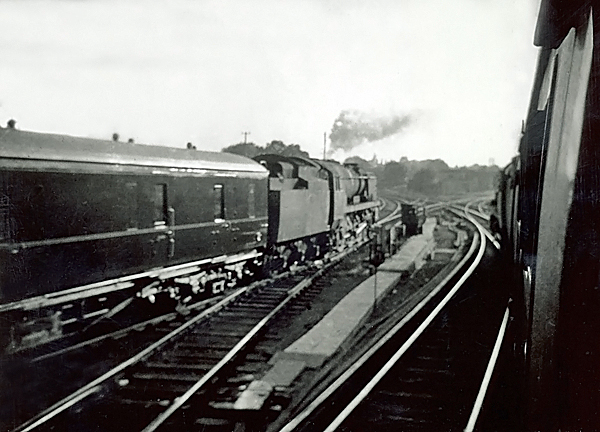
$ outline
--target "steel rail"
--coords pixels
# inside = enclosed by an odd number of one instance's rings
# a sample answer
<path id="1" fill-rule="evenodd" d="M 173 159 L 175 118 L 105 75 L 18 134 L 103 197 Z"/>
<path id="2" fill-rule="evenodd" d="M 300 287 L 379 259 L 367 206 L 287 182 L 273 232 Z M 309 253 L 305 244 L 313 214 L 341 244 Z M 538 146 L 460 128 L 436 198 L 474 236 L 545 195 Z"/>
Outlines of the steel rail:
<path id="1" fill-rule="evenodd" d="M 473 256 L 477 248 L 477 242 L 484 246 L 479 246 L 479 251 L 475 261 L 482 256 L 485 249 L 485 237 L 479 234 L 472 242 L 469 250 L 462 259 L 442 281 L 404 317 L 374 345 L 357 360 L 353 365 L 344 372 L 331 384 L 313 401 L 282 428 L 279 432 L 292 432 L 299 426 L 335 392 L 346 382 L 374 355 L 409 322 L 434 298 L 467 263 Z M 451 295 L 446 301 L 450 299 L 467 278 L 463 276 L 455 286 Z M 476 268 L 476 264 L 470 266 L 467 270 Z"/>
<path id="2" fill-rule="evenodd" d="M 70 395 L 57 402 L 36 416 L 14 429 L 14 432 L 28 432 L 43 424 L 73 405 L 72 400 L 78 402 L 93 393 L 90 389 L 98 387 L 125 369 L 141 360 L 177 335 L 198 322 L 227 305 L 235 299 L 249 290 L 251 286 L 241 288 L 228 296 L 213 306 L 207 309 L 200 314 L 163 337 L 140 352 L 79 389 Z"/>
<path id="3" fill-rule="evenodd" d="M 104 334 L 66 347 L 62 349 L 38 356 L 31 359 L 29 363 L 33 364 L 71 352 L 100 342 L 104 340 L 113 338 L 114 339 L 120 338 L 134 331 L 138 331 L 149 325 L 155 325 L 164 321 L 170 321 L 182 315 L 177 312 L 171 312 L 140 322 L 134 324 L 128 327 L 112 332 Z M 209 299 L 198 302 L 187 306 L 188 309 L 198 309 L 211 303 L 216 302 L 224 297 L 222 295 L 218 295 Z"/>
<path id="4" fill-rule="evenodd" d="M 504 314 L 493 350 L 487 367 L 477 396 L 470 416 L 464 432 L 473 432 L 482 407 L 483 403 L 499 354 L 500 349 L 502 345 L 506 331 L 509 315 L 510 308 L 507 307 Z"/>
<path id="5" fill-rule="evenodd" d="M 481 200 L 478 204 L 478 211 L 482 214 L 487 214 L 484 211 L 482 205 L 488 200 Z M 489 216 L 488 217 L 489 219 Z"/>
<path id="6" fill-rule="evenodd" d="M 475 219 L 470 216 L 470 214 L 474 214 L 479 217 L 486 219 L 486 216 L 489 221 L 489 216 L 486 215 L 480 215 L 476 210 L 470 209 L 470 203 L 467 203 L 464 208 L 459 206 L 455 205 L 448 207 L 451 211 L 458 212 L 463 212 L 469 217 L 470 221 L 480 227 L 482 231 L 491 243 L 497 250 L 501 250 L 501 245 L 497 240 L 490 232 L 486 227 L 484 227 L 480 224 Z"/>
<path id="7" fill-rule="evenodd" d="M 198 315 L 163 337 L 140 352 L 53 405 L 13 430 L 13 432 L 28 432 L 40 426 L 72 406 L 100 390 L 101 385 L 127 368 L 140 361 L 182 332 L 214 313 L 220 310 L 243 294 L 266 283 L 262 282 L 241 288 L 236 291 L 214 305 L 203 311 Z M 346 256 L 367 243 L 366 241 L 357 244 L 333 257 L 326 265 L 311 276 L 305 279 L 289 291 L 285 300 L 276 308 L 278 313 L 283 303 L 288 304 L 301 290 L 310 285 L 315 278 L 319 276 Z M 239 351 L 243 346 L 241 342 L 250 340 L 247 335 L 212 369 L 220 368 L 235 356 L 230 352 L 235 350 Z M 254 336 L 260 329 L 255 327 L 248 333 Z M 208 375 L 212 378 L 216 374 L 211 369 L 201 381 Z M 187 395 L 189 391 L 176 400 L 172 406 Z M 274 310 L 267 317 L 274 317 Z M 258 327 L 265 320 L 266 316 L 257 326 Z M 194 394 L 191 393 L 186 400 Z M 154 422 L 145 429 L 150 428 Z"/>
<path id="8" fill-rule="evenodd" d="M 489 221 L 491 217 L 487 214 L 479 210 L 476 210 L 469 207 L 477 201 L 473 201 L 466 204 L 466 211 L 480 218 Z"/>
<path id="9" fill-rule="evenodd" d="M 148 426 L 143 429 L 143 432 L 153 432 L 159 427 L 172 415 L 180 408 L 195 394 L 215 377 L 229 362 L 233 360 L 264 327 L 285 307 L 294 299 L 297 294 L 312 283 L 314 279 L 322 275 L 326 268 L 326 266 L 312 276 L 304 280 L 288 292 L 288 296 L 277 306 L 263 318 L 212 368 L 200 379 L 182 395 L 177 397 L 169 407 L 151 422 Z"/>
<path id="10" fill-rule="evenodd" d="M 368 395 L 413 344 L 462 286 L 475 270 L 481 261 L 486 247 L 486 241 L 482 231 L 478 226 L 480 244 L 477 256 L 473 262 L 453 287 L 442 300 L 420 325 L 417 329 L 400 348 L 386 363 L 370 381 L 333 421 L 323 432 L 334 432 L 341 424 Z"/>
<path id="11" fill-rule="evenodd" d="M 510 313 L 510 307 L 507 305 L 493 350 L 491 355 L 477 396 L 471 413 L 466 427 L 463 431 L 468 432 L 472 432 L 474 429 L 482 407 L 483 403 L 497 360 L 502 343 L 503 342 Z M 490 238 L 489 232 L 480 225 L 469 213 L 480 213 L 469 208 L 471 203 L 466 203 L 464 210 L 465 214 L 479 229 L 484 231 Z M 492 242 L 499 251 L 500 246 L 496 239 L 492 237 Z M 486 218 L 480 215 L 480 217 L 486 219 Z M 487 218 L 489 221 L 489 216 Z"/>
<path id="12" fill-rule="evenodd" d="M 397 219 L 399 219 L 403 216 L 398 213 L 401 207 L 400 204 L 402 200 L 396 201 L 398 206 L 395 211 L 390 214 L 376 223 L 377 226 L 393 222 Z M 434 204 L 423 205 L 424 208 L 429 211 L 434 210 L 441 207 L 446 205 L 443 203 L 432 203 Z"/>
<path id="13" fill-rule="evenodd" d="M 393 201 L 396 205 L 396 207 L 390 214 L 374 223 L 374 226 L 380 226 L 388 222 L 395 217 L 399 212 L 401 208 L 400 201 Z"/>
<path id="14" fill-rule="evenodd" d="M 361 241 L 361 243 L 339 254 L 325 266 L 309 277 L 305 279 L 290 290 L 286 298 L 249 331 L 219 362 L 189 389 L 182 395 L 176 398 L 171 405 L 145 428 L 144 427 L 143 432 L 153 432 L 159 427 L 205 385 L 213 379 L 221 370 L 225 366 L 238 355 L 253 338 L 282 310 L 303 290 L 312 285 L 313 281 L 334 265 L 344 257 L 366 243 Z"/>

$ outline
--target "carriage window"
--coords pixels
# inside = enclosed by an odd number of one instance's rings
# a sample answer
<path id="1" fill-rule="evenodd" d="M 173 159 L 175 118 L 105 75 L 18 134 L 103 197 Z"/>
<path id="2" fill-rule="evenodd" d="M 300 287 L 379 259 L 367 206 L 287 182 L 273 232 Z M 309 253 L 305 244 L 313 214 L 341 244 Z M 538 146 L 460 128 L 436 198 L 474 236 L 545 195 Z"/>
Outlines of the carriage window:
<path id="1" fill-rule="evenodd" d="M 340 190 L 341 189 L 340 178 L 336 176 L 335 179 L 335 188 L 336 190 Z"/>
<path id="2" fill-rule="evenodd" d="M 214 213 L 213 211 L 215 221 L 221 221 L 225 219 L 224 210 L 224 189 L 222 184 L 215 184 L 213 188 L 213 199 Z"/>
<path id="3" fill-rule="evenodd" d="M 153 219 L 155 227 L 166 226 L 167 205 L 166 198 L 167 198 L 166 193 L 167 184 L 157 184 L 154 186 L 153 203 L 154 214 Z"/>
<path id="4" fill-rule="evenodd" d="M 0 240 L 5 240 L 10 239 L 11 235 L 10 234 L 10 228 L 9 205 L 9 197 L 5 195 L 0 195 Z"/>
<path id="5" fill-rule="evenodd" d="M 138 203 L 137 182 L 126 182 L 125 185 L 125 190 L 124 201 L 122 205 L 122 210 L 124 214 L 127 218 L 126 225 L 127 230 L 139 228 L 138 217 Z"/>
<path id="6" fill-rule="evenodd" d="M 248 197 L 248 217 L 251 218 L 255 218 L 255 186 L 254 182 L 249 184 Z"/>

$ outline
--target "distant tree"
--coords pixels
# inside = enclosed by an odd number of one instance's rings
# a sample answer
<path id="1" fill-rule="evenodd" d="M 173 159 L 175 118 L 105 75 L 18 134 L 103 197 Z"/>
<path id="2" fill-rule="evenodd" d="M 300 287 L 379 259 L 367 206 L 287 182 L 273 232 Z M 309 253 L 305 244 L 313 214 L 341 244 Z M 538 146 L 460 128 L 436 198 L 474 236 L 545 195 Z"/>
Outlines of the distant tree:
<path id="1" fill-rule="evenodd" d="M 112 136 L 112 140 L 116 142 L 119 141 L 119 134 L 117 133 L 113 133 Z"/>
<path id="2" fill-rule="evenodd" d="M 381 176 L 381 181 L 383 186 L 397 186 L 406 184 L 406 177 L 408 172 L 407 167 L 403 164 L 395 161 L 391 161 L 384 166 Z"/>
<path id="3" fill-rule="evenodd" d="M 292 156 L 309 157 L 308 153 L 302 150 L 298 144 L 285 145 L 281 140 L 274 140 L 262 147 L 253 143 L 240 143 L 226 147 L 221 151 L 241 155 L 251 158 L 260 154 L 278 154 L 286 156 Z"/>
<path id="4" fill-rule="evenodd" d="M 288 156 L 309 157 L 308 152 L 303 151 L 298 144 L 294 144 L 286 145 L 282 141 L 278 140 L 274 140 L 269 143 L 267 143 L 263 153 L 272 154 L 279 154 L 284 156 Z"/>
<path id="5" fill-rule="evenodd" d="M 295 156 L 309 158 L 310 156 L 308 152 L 302 150 L 300 146 L 297 144 L 291 144 L 286 147 L 286 148 L 283 153 L 283 155 L 288 156 Z"/>
<path id="6" fill-rule="evenodd" d="M 245 156 L 251 158 L 260 154 L 264 152 L 263 148 L 251 142 L 249 143 L 240 143 L 229 146 L 222 149 L 222 152 L 225 152 Z"/>
<path id="7" fill-rule="evenodd" d="M 274 140 L 269 143 L 267 143 L 264 152 L 270 154 L 283 154 L 286 148 L 286 146 L 282 141 L 278 140 Z"/>
<path id="8" fill-rule="evenodd" d="M 427 160 L 422 162 L 425 166 L 425 167 L 434 171 L 440 172 L 445 171 L 449 169 L 449 167 L 446 162 L 440 159 L 437 159 L 433 160 Z"/>
<path id="9" fill-rule="evenodd" d="M 442 190 L 441 185 L 439 181 L 435 172 L 432 169 L 426 168 L 418 171 L 413 176 L 408 183 L 408 188 L 413 191 L 422 193 L 428 195 L 438 195 Z"/>
<path id="10" fill-rule="evenodd" d="M 344 164 L 355 164 L 359 166 L 361 168 L 369 171 L 373 169 L 376 165 L 376 159 L 374 165 L 372 160 L 371 162 L 370 162 L 358 156 L 351 156 L 344 161 Z"/>

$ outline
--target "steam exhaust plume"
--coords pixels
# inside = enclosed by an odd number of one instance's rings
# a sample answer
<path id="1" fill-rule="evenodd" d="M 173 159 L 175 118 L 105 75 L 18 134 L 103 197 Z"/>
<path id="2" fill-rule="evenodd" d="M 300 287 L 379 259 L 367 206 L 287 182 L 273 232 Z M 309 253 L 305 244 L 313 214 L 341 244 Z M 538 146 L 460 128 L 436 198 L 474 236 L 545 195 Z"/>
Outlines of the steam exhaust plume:
<path id="1" fill-rule="evenodd" d="M 370 114 L 357 110 L 343 110 L 334 122 L 330 136 L 331 145 L 330 152 L 334 152 L 338 150 L 350 151 L 357 146 L 366 142 L 374 142 L 402 132 L 412 121 L 412 117 L 409 115 L 398 116 L 400 115 L 380 116 Z"/>

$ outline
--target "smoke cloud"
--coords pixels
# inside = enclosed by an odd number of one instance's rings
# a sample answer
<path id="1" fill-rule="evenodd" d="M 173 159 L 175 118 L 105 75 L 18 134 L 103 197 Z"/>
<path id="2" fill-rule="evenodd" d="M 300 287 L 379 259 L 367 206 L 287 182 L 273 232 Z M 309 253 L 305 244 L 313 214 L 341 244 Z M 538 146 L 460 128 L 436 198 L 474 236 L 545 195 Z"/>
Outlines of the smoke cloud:
<path id="1" fill-rule="evenodd" d="M 334 122 L 330 136 L 331 146 L 330 151 L 333 152 L 339 150 L 349 151 L 362 143 L 377 141 L 402 132 L 413 120 L 410 115 L 398 116 L 400 115 L 380 116 L 370 114 L 357 110 L 343 110 Z"/>

